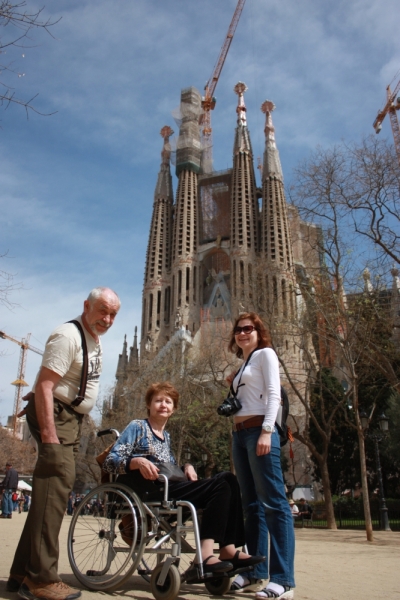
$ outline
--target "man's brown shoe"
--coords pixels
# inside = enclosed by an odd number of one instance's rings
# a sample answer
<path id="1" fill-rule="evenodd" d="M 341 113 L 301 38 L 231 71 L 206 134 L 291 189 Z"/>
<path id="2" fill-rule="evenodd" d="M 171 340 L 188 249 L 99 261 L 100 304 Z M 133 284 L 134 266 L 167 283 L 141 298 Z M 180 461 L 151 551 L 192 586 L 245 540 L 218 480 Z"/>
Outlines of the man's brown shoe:
<path id="1" fill-rule="evenodd" d="M 27 577 L 25 577 L 19 589 L 18 595 L 25 600 L 73 600 L 81 596 L 81 591 L 71 587 L 62 582 L 44 583 L 37 583 L 33 582 Z"/>
<path id="2" fill-rule="evenodd" d="M 6 591 L 11 592 L 18 592 L 24 578 L 24 576 L 10 574 L 8 580 L 6 584 Z"/>

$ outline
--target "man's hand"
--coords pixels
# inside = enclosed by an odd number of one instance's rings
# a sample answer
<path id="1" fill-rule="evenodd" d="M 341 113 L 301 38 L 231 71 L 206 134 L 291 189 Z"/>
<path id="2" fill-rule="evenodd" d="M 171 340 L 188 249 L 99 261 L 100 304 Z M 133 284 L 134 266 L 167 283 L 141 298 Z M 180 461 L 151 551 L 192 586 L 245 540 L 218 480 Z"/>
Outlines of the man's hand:
<path id="1" fill-rule="evenodd" d="M 146 479 L 151 480 L 157 480 L 158 478 L 159 470 L 154 463 L 143 457 L 136 457 L 131 459 L 130 464 L 130 470 L 139 470 L 141 475 Z"/>
<path id="2" fill-rule="evenodd" d="M 35 388 L 35 408 L 40 430 L 41 439 L 42 443 L 60 444 L 59 440 L 57 436 L 54 420 L 54 406 L 53 391 L 62 376 L 45 367 L 42 367 Z"/>
<path id="3" fill-rule="evenodd" d="M 270 453 L 271 447 L 271 433 L 265 432 L 263 430 L 258 439 L 256 451 L 256 455 L 258 456 L 262 456 L 267 454 Z"/>

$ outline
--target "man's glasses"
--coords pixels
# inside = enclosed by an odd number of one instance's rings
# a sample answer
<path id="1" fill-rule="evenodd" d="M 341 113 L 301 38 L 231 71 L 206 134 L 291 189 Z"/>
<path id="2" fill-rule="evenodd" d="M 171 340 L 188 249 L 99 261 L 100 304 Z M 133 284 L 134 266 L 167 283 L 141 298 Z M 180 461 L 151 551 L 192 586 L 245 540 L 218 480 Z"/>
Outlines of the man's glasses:
<path id="1" fill-rule="evenodd" d="M 241 333 L 247 334 L 251 334 L 255 329 L 256 331 L 256 327 L 252 325 L 247 325 L 242 327 L 238 326 L 234 328 L 234 335 L 236 336 L 240 334 Z"/>

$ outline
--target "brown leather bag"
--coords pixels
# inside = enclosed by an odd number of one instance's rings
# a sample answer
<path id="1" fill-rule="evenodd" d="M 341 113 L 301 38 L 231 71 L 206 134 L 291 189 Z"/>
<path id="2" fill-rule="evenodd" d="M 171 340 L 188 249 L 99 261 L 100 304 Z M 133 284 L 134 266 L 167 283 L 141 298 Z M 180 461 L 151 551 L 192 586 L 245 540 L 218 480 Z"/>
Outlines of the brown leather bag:
<path id="1" fill-rule="evenodd" d="M 106 458 L 112 449 L 114 445 L 114 443 L 112 443 L 106 448 L 100 454 L 95 457 L 96 462 L 98 463 L 101 469 L 101 483 L 108 483 L 110 480 L 110 475 L 108 472 L 103 469 L 103 464 Z"/>

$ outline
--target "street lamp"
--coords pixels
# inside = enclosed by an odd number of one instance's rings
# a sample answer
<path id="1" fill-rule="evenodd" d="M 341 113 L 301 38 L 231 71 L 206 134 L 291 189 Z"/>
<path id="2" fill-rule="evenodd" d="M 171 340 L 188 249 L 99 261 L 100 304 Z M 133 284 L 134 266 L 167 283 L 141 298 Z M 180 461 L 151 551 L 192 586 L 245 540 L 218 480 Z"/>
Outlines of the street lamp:
<path id="1" fill-rule="evenodd" d="M 380 432 L 376 431 L 368 432 L 369 423 L 370 419 L 364 409 L 359 410 L 359 416 L 364 433 L 370 437 L 374 441 L 376 466 L 379 485 L 379 496 L 380 518 L 380 530 L 391 531 L 389 523 L 388 512 L 384 495 L 382 473 L 379 450 L 379 444 L 387 433 L 389 428 L 389 420 L 383 412 L 381 414 L 378 418 Z"/>

